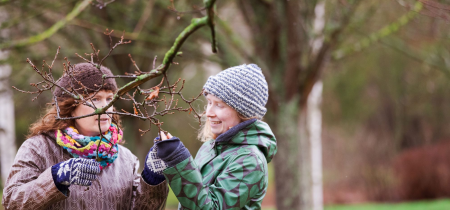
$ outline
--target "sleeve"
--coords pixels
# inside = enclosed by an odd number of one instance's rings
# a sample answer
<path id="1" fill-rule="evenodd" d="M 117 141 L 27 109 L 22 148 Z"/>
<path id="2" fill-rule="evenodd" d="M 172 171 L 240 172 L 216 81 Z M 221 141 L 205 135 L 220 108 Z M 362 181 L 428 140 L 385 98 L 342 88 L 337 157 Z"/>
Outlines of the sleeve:
<path id="1" fill-rule="evenodd" d="M 258 194 L 266 189 L 266 169 L 260 164 L 261 160 L 253 153 L 246 153 L 233 156 L 229 163 L 210 185 L 204 185 L 204 179 L 213 174 L 207 174 L 204 178 L 192 156 L 173 167 L 166 169 L 164 173 L 174 193 L 183 207 L 189 209 L 218 209 L 240 209 L 250 202 Z M 212 165 L 207 165 L 203 167 L 215 167 Z"/>
<path id="2" fill-rule="evenodd" d="M 163 210 L 165 207 L 168 194 L 169 190 L 166 180 L 157 185 L 150 185 L 146 183 L 138 172 L 139 166 L 139 160 L 134 156 L 135 160 L 134 161 L 134 172 L 133 170 L 134 175 L 132 201 L 132 209 L 146 209 L 159 210 L 159 209 Z"/>
<path id="3" fill-rule="evenodd" d="M 26 140 L 18 151 L 4 188 L 2 202 L 5 208 L 18 210 L 25 209 L 46 209 L 49 205 L 65 199 L 69 196 L 66 196 L 58 190 L 54 183 L 51 171 L 51 167 L 45 168 L 39 167 L 45 162 L 42 155 L 44 151 L 40 151 L 46 147 L 39 146 L 32 140 Z"/>

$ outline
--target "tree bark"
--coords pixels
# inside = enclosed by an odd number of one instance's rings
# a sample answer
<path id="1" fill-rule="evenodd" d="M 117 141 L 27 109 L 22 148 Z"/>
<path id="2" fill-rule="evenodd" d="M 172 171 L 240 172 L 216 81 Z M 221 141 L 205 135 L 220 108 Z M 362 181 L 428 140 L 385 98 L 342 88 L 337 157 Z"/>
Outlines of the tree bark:
<path id="1" fill-rule="evenodd" d="M 297 118 L 303 114 L 299 113 L 298 98 L 294 98 L 289 102 L 284 102 L 279 104 L 278 112 L 274 113 L 270 116 L 271 122 L 268 122 L 273 126 L 275 134 L 277 138 L 277 143 L 278 151 L 274 158 L 276 193 L 277 209 L 299 209 L 303 202 L 301 198 L 302 191 L 300 178 L 301 176 L 301 166 L 302 155 L 300 152 L 300 141 L 302 138 L 296 130 L 299 128 Z"/>
<path id="2" fill-rule="evenodd" d="M 8 176 L 16 154 L 15 133 L 14 110 L 14 105 L 12 95 L 12 91 L 9 84 L 8 80 L 11 73 L 11 66 L 7 64 L 2 64 L 4 65 L 0 65 L 0 165 L 2 186 L 3 186 Z M 8 19 L 7 11 L 4 11 L 4 9 L 0 9 L 0 24 Z M 0 38 L 3 40 L 7 39 L 9 35 L 9 31 L 6 29 L 0 30 Z M 0 50 L 0 60 L 6 60 L 8 57 L 8 51 Z"/>

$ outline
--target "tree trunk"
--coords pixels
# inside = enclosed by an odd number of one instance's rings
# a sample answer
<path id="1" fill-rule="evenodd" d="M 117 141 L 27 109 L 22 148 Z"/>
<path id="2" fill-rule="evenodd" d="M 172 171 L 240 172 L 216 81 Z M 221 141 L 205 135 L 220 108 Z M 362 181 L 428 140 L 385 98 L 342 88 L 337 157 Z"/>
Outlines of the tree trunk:
<path id="1" fill-rule="evenodd" d="M 302 160 L 300 150 L 299 152 L 300 141 L 300 137 L 297 129 L 299 128 L 297 119 L 299 115 L 298 98 L 294 98 L 289 102 L 279 104 L 279 113 L 271 113 L 270 119 L 273 120 L 269 123 L 274 126 L 274 130 L 277 140 L 278 151 L 274 159 L 276 191 L 277 209 L 293 209 L 291 210 L 299 209 L 303 201 L 301 198 L 301 193 L 302 191 L 299 178 L 301 171 L 300 169 Z"/>
<path id="2" fill-rule="evenodd" d="M 322 173 L 322 151 L 321 134 L 322 120 L 320 104 L 322 99 L 323 85 L 322 81 L 320 79 L 315 82 L 307 99 L 306 117 L 306 121 L 309 144 L 310 166 L 310 172 L 306 168 L 306 173 L 308 173 L 312 176 L 306 176 L 307 180 L 303 180 L 307 183 L 308 188 L 304 189 L 308 192 L 311 192 L 310 196 L 305 198 L 309 200 L 311 205 L 306 208 L 303 209 L 319 210 L 323 210 L 323 196 Z M 325 1 L 323 0 L 317 2 L 314 10 L 315 16 L 313 23 L 313 31 L 315 35 L 311 44 L 312 54 L 313 58 L 318 59 L 320 51 L 324 44 L 324 37 L 323 32 L 325 25 Z M 316 71 L 320 73 L 321 69 L 316 69 Z"/>
<path id="3" fill-rule="evenodd" d="M 12 166 L 17 149 L 15 143 L 15 132 L 14 111 L 14 107 L 11 88 L 9 88 L 8 79 L 11 72 L 11 65 L 0 65 L 0 130 L 0 158 L 2 186 L 5 182 L 9 174 L 11 166 Z"/>
<path id="4" fill-rule="evenodd" d="M 12 93 L 8 80 L 11 73 L 11 66 L 7 64 L 2 64 L 4 65 L 0 65 L 0 165 L 2 186 L 3 186 L 9 174 L 12 164 L 14 160 L 17 149 L 15 143 L 15 133 L 14 110 L 14 106 L 13 102 Z M 7 12 L 0 8 L 0 24 L 8 19 Z M 8 33 L 7 29 L 2 29 L 0 35 L 0 39 L 5 40 L 9 34 Z M 0 60 L 6 60 L 8 56 L 8 52 L 4 50 L 0 50 Z"/>
<path id="5" fill-rule="evenodd" d="M 297 178 L 300 184 L 300 206 L 296 209 L 307 210 L 323 210 L 322 177 L 322 164 L 321 141 L 321 117 L 320 104 L 323 84 L 320 81 L 315 83 L 311 92 L 308 97 L 306 107 L 302 107 L 298 120 L 296 129 L 299 142 L 298 153 L 300 153 L 300 160 L 299 158 L 300 165 L 298 174 L 301 175 Z"/>
<path id="6" fill-rule="evenodd" d="M 320 106 L 322 97 L 323 83 L 319 81 L 315 83 L 315 84 L 310 94 L 308 99 L 307 116 L 307 127 L 309 136 L 308 136 L 310 147 L 311 180 L 306 180 L 311 183 L 310 189 L 306 189 L 311 192 L 311 208 L 307 209 L 318 210 L 323 210 L 323 201 L 322 168 L 322 150 L 321 135 L 322 119 Z"/>
<path id="7" fill-rule="evenodd" d="M 309 47 L 311 50 L 310 59 L 310 63 L 306 66 L 303 78 L 306 78 L 300 88 L 294 83 L 299 81 L 297 80 L 284 89 L 289 90 L 294 94 L 287 94 L 287 102 L 278 103 L 278 113 L 274 113 L 274 119 L 279 119 L 272 121 L 276 126 L 275 131 L 278 141 L 278 152 L 275 158 L 277 201 L 277 209 L 284 209 L 313 210 L 323 210 L 322 171 L 321 130 L 321 115 L 320 106 L 323 83 L 319 81 L 321 69 L 326 60 L 323 56 L 326 49 L 324 45 L 325 7 L 325 0 L 319 0 L 314 7 L 314 18 L 312 22 L 314 33 L 309 43 Z M 298 58 L 300 54 L 295 51 L 288 51 L 287 70 L 299 72 L 301 68 L 298 67 Z M 286 3 L 286 10 L 288 11 L 294 6 Z M 288 37 L 289 43 L 295 42 L 296 39 Z M 297 12 L 290 11 L 291 16 Z M 300 34 L 294 30 L 292 34 Z M 320 65 L 316 64 L 320 61 Z M 289 96 L 293 96 L 292 100 Z"/>
<path id="8" fill-rule="evenodd" d="M 280 111 L 269 119 L 273 119 L 271 123 L 274 127 L 275 134 L 277 138 L 278 152 L 274 159 L 274 165 L 276 173 L 276 189 L 277 209 L 319 210 L 323 210 L 322 175 L 321 129 L 321 115 L 320 106 L 322 94 L 322 88 L 323 84 L 320 80 L 314 86 L 308 98 L 308 102 L 306 107 L 299 107 L 298 98 L 295 98 L 288 103 L 280 106 Z"/>

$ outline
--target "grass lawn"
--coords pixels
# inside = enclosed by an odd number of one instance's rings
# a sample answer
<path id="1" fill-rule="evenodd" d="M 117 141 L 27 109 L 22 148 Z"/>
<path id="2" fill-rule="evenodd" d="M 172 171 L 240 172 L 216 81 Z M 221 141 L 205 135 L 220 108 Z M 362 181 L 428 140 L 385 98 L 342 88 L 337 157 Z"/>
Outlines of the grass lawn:
<path id="1" fill-rule="evenodd" d="M 170 187 L 169 188 L 169 192 L 166 204 L 166 209 L 176 209 L 178 206 L 178 201 L 176 197 L 172 191 Z"/>
<path id="2" fill-rule="evenodd" d="M 443 200 L 420 201 L 416 202 L 394 203 L 373 203 L 361 204 L 341 205 L 325 206 L 324 210 L 450 210 L 450 199 L 441 199 Z M 176 210 L 178 203 L 178 201 L 174 194 L 170 190 L 167 202 L 166 209 L 169 210 Z M 276 208 L 262 208 L 262 210 L 276 210 Z"/>
<path id="3" fill-rule="evenodd" d="M 325 206 L 324 210 L 450 210 L 450 199 L 441 199 L 443 200 L 421 201 L 417 202 L 397 203 L 373 203 L 363 204 L 341 205 Z M 174 210 L 178 207 L 175 205 L 174 207 L 173 203 L 174 201 L 178 203 L 174 195 L 169 195 L 167 204 L 166 209 L 170 210 Z M 276 208 L 262 208 L 262 210 L 276 210 Z"/>
<path id="4" fill-rule="evenodd" d="M 344 205 L 340 205 L 326 206 L 324 210 L 450 210 L 450 199 L 443 199 L 441 200 L 428 201 L 412 202 L 405 203 L 387 204 L 366 204 Z M 178 202 L 175 196 L 170 192 L 168 199 L 166 209 L 176 209 Z M 277 210 L 274 208 L 264 208 L 261 210 Z M 5 209 L 0 204 L 0 210 Z M 0 199 L 2 196 L 2 192 L 0 189 Z"/>
<path id="5" fill-rule="evenodd" d="M 324 210 L 450 210 L 450 199 L 444 199 L 442 200 L 425 201 L 413 202 L 404 203 L 386 204 L 366 204 L 346 205 L 326 206 Z"/>

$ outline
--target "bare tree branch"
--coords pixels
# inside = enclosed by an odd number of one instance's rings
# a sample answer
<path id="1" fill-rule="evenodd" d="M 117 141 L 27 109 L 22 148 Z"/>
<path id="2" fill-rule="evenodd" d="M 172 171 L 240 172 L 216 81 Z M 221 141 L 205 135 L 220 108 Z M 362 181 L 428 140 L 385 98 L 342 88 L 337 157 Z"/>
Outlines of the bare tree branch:
<path id="1" fill-rule="evenodd" d="M 108 36 L 110 41 L 109 50 L 103 58 L 100 58 L 100 52 L 91 42 L 92 53 L 86 53 L 87 58 L 75 53 L 78 57 L 91 64 L 103 75 L 101 85 L 95 89 L 89 88 L 83 85 L 74 75 L 74 67 L 68 59 L 64 58 L 67 63 L 63 63 L 64 69 L 64 76 L 70 77 L 70 88 L 65 88 L 59 85 L 53 78 L 52 68 L 61 48 L 58 48 L 55 58 L 49 66 L 45 61 L 40 71 L 28 58 L 27 61 L 31 66 L 43 79 L 43 81 L 30 85 L 38 90 L 33 92 L 16 89 L 24 93 L 37 94 L 35 99 L 45 91 L 51 91 L 53 87 L 59 87 L 65 93 L 76 100 L 78 104 L 82 104 L 90 107 L 94 109 L 92 113 L 81 116 L 73 117 L 61 116 L 57 96 L 53 96 L 57 114 L 56 119 L 61 120 L 73 120 L 98 115 L 99 120 L 101 114 L 106 114 L 111 117 L 113 115 L 120 115 L 134 117 L 140 119 L 149 121 L 150 128 L 146 130 L 140 130 L 143 134 L 151 129 L 151 125 L 156 125 L 160 131 L 164 131 L 161 128 L 162 122 L 155 117 L 173 114 L 178 111 L 193 113 L 201 124 L 201 116 L 194 108 L 192 104 L 200 97 L 202 93 L 198 95 L 190 100 L 186 99 L 181 92 L 184 87 L 185 82 L 183 79 L 180 90 L 176 90 L 181 78 L 171 85 L 167 76 L 167 71 L 171 64 L 177 64 L 174 60 L 175 56 L 183 54 L 179 50 L 188 37 L 198 29 L 204 26 L 209 26 L 212 32 L 212 39 L 215 43 L 214 14 L 213 7 L 216 0 L 206 0 L 205 7 L 208 11 L 208 15 L 202 18 L 196 18 L 192 20 L 190 25 L 186 27 L 176 39 L 173 45 L 166 54 L 161 65 L 155 68 L 156 56 L 153 63 L 154 68 L 148 72 L 142 72 L 131 56 L 128 56 L 137 70 L 133 73 L 126 73 L 126 75 L 107 76 L 102 73 L 100 69 L 105 59 L 109 57 L 114 49 L 119 46 L 130 43 L 130 41 L 124 41 L 124 32 L 118 42 L 114 44 L 112 38 L 113 30 L 106 29 L 105 35 Z M 134 80 L 119 88 L 111 101 L 105 107 L 96 107 L 92 99 L 102 88 L 107 78 L 128 78 Z M 132 102 L 133 112 L 129 112 L 124 110 L 111 112 L 107 111 L 118 99 Z M 155 87 L 145 90 L 141 89 L 139 86 L 148 81 L 162 75 L 162 81 Z M 185 108 L 178 105 L 178 99 L 174 99 L 176 94 L 189 106 Z M 163 109 L 159 109 L 159 103 L 164 103 Z M 161 87 L 166 79 L 167 86 Z M 44 70 L 44 66 L 48 68 L 48 72 Z M 213 50 L 217 46 L 213 43 Z M 75 88 L 76 84 L 82 88 Z M 163 95 L 159 100 L 159 93 Z M 143 96 L 142 102 L 138 99 Z M 147 108 L 154 109 L 149 112 Z M 129 91 L 134 91 L 131 96 Z"/>

